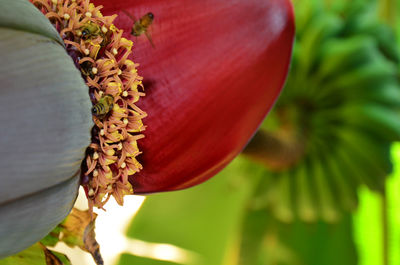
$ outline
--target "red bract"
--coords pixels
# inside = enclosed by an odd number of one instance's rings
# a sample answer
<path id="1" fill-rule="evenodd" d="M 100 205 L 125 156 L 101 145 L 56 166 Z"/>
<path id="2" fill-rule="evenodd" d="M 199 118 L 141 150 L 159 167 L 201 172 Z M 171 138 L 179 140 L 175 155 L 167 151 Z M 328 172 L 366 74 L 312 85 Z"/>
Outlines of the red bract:
<path id="1" fill-rule="evenodd" d="M 106 15 L 119 14 L 115 22 L 117 27 L 124 29 L 124 37 L 134 40 L 134 62 L 140 63 L 139 72 L 144 78 L 144 84 L 146 95 L 137 105 L 149 115 L 144 121 L 146 127 L 145 138 L 139 141 L 139 147 L 143 153 L 139 159 L 144 168 L 130 179 L 135 193 L 148 193 L 181 189 L 189 187 L 204 181 L 214 175 L 230 162 L 243 148 L 252 136 L 276 100 L 284 83 L 289 67 L 294 36 L 294 21 L 291 3 L 287 0 L 238 0 L 234 1 L 214 0 L 171 0 L 167 1 L 157 0 L 144 1 L 132 0 L 95 0 L 94 5 L 103 5 L 102 13 Z M 153 48 L 145 35 L 135 37 L 129 34 L 134 22 L 125 12 L 138 19 L 148 12 L 154 13 L 154 20 L 149 30 L 156 48 Z"/>

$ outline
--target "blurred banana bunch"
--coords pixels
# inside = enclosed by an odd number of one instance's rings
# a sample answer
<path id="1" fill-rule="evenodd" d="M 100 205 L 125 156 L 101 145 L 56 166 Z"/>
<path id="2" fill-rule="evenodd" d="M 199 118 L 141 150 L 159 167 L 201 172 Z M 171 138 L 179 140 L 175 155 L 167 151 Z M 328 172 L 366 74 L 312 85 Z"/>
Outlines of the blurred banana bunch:
<path id="1" fill-rule="evenodd" d="M 297 36 L 291 69 L 286 86 L 274 109 L 261 127 L 261 132 L 279 135 L 289 135 L 297 144 L 298 159 L 290 166 L 266 170 L 265 176 L 256 193 L 253 205 L 256 209 L 269 208 L 278 219 L 285 222 L 291 222 L 296 218 L 311 222 L 319 220 L 334 222 L 340 219 L 342 213 L 354 210 L 357 206 L 357 189 L 363 184 L 376 191 L 383 192 L 386 176 L 391 172 L 390 149 L 391 143 L 400 139 L 400 89 L 399 66 L 400 58 L 395 36 L 390 27 L 379 22 L 373 5 L 364 5 L 365 1 L 329 1 L 297 0 L 295 5 Z"/>

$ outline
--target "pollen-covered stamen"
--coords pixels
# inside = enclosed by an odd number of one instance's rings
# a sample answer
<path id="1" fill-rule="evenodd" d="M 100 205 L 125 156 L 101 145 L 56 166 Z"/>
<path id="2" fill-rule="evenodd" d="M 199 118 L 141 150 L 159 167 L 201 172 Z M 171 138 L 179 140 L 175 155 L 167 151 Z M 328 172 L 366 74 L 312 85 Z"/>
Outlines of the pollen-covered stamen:
<path id="1" fill-rule="evenodd" d="M 122 150 L 123 146 L 121 142 L 119 143 L 118 144 L 118 150 Z"/>
<path id="2" fill-rule="evenodd" d="M 93 189 L 91 188 L 89 188 L 88 192 L 88 196 L 90 196 L 90 197 L 95 195 L 95 193 Z"/>
<path id="3" fill-rule="evenodd" d="M 122 37 L 122 30 L 117 29 L 112 23 L 116 16 L 103 16 L 100 11 L 101 6 L 96 7 L 87 0 L 31 0 L 50 21 L 59 32 L 66 45 L 66 49 L 73 59 L 80 70 L 89 88 L 89 95 L 96 109 L 96 114 L 99 110 L 102 115 L 93 115 L 95 125 L 92 131 L 92 142 L 86 152 L 86 157 L 82 164 L 82 184 L 86 191 L 89 201 L 89 206 L 102 208 L 112 194 L 118 203 L 122 204 L 124 195 L 133 193 L 133 188 L 127 179 L 142 168 L 136 158 L 140 153 L 136 141 L 145 136 L 138 133 L 145 129 L 141 120 L 147 115 L 134 104 L 145 94 L 138 91 L 138 87 L 143 88 L 141 78 L 137 73 L 137 64 L 128 59 L 133 43 Z"/>

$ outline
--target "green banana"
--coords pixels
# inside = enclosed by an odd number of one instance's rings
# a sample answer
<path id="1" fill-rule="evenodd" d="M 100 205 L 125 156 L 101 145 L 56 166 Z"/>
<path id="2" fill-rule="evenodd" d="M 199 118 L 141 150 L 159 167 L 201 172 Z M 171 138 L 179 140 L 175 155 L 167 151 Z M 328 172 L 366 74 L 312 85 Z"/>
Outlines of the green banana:
<path id="1" fill-rule="evenodd" d="M 279 188 L 275 190 L 280 192 L 274 197 L 278 199 L 278 203 L 275 202 L 272 206 L 272 211 L 278 220 L 286 223 L 288 222 L 292 222 L 294 218 L 294 215 L 292 199 L 292 186 L 291 182 L 293 179 L 289 174 L 285 174 L 278 179 L 277 184 Z"/>
<path id="2" fill-rule="evenodd" d="M 326 177 L 325 173 L 326 169 L 325 161 L 321 158 L 313 158 L 317 160 L 313 165 L 312 176 L 315 182 L 315 187 L 314 192 L 317 194 L 319 203 L 318 206 L 319 206 L 320 218 L 325 221 L 331 223 L 335 222 L 339 220 L 341 215 L 338 210 L 338 206 L 335 203 L 337 199 L 336 196 L 335 191 L 332 187 L 331 179 Z"/>
<path id="3" fill-rule="evenodd" d="M 300 135 L 304 145 L 304 156 L 292 167 L 284 171 L 266 173 L 267 184 L 257 191 L 258 199 L 266 201 L 263 207 L 270 209 L 277 218 L 287 222 L 297 218 L 309 222 L 321 219 L 332 222 L 339 219 L 343 212 L 354 210 L 358 205 L 357 190 L 363 184 L 374 190 L 383 191 L 386 176 L 392 171 L 389 149 L 392 142 L 400 140 L 400 51 L 396 44 L 393 30 L 379 21 L 374 9 L 366 8 L 365 1 L 331 1 L 330 6 L 319 0 L 302 0 L 296 2 L 295 9 L 296 13 L 297 39 L 293 53 L 293 61 L 286 85 L 273 110 L 261 128 L 267 130 L 278 132 L 281 128 L 293 130 L 293 135 Z"/>
<path id="4" fill-rule="evenodd" d="M 367 134 L 372 134 L 379 138 L 386 139 L 400 140 L 400 125 L 399 112 L 387 107 L 386 108 L 380 104 L 374 103 L 370 104 L 358 104 L 350 105 L 338 111 L 345 120 L 345 124 L 353 127 L 363 131 Z M 349 114 L 357 114 L 357 116 Z"/>
<path id="5" fill-rule="evenodd" d="M 297 169 L 295 180 L 295 189 L 296 187 L 295 196 L 295 203 L 297 214 L 301 219 L 309 222 L 318 220 L 317 206 L 315 202 L 316 200 L 312 193 L 312 181 L 310 172 L 309 167 L 309 161 L 304 161 Z"/>
<path id="6" fill-rule="evenodd" d="M 346 168 L 342 160 L 338 159 L 333 159 L 332 156 L 326 156 L 326 164 L 328 177 L 333 181 L 332 187 L 337 195 L 337 198 L 340 204 L 341 208 L 347 211 L 355 210 L 358 204 L 357 193 L 358 184 L 357 181 L 347 174 L 343 174 L 344 169 Z"/>

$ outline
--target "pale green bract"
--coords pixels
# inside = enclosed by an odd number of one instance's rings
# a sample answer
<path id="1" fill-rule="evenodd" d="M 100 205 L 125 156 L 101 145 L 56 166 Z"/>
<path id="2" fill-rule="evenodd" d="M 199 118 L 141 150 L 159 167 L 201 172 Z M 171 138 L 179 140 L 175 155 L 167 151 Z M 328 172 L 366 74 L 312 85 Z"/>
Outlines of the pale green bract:
<path id="1" fill-rule="evenodd" d="M 0 259 L 15 253 L 28 247 L 43 237 L 65 218 L 71 209 L 76 198 L 79 185 L 79 170 L 84 151 L 90 140 L 90 129 L 92 125 L 90 109 L 91 105 L 88 95 L 88 90 L 73 62 L 67 54 L 57 33 L 49 22 L 35 7 L 25 0 L 0 0 L 0 93 L 0 121 L 1 125 L 0 154 L 1 181 L 0 190 L 0 249 Z"/>

